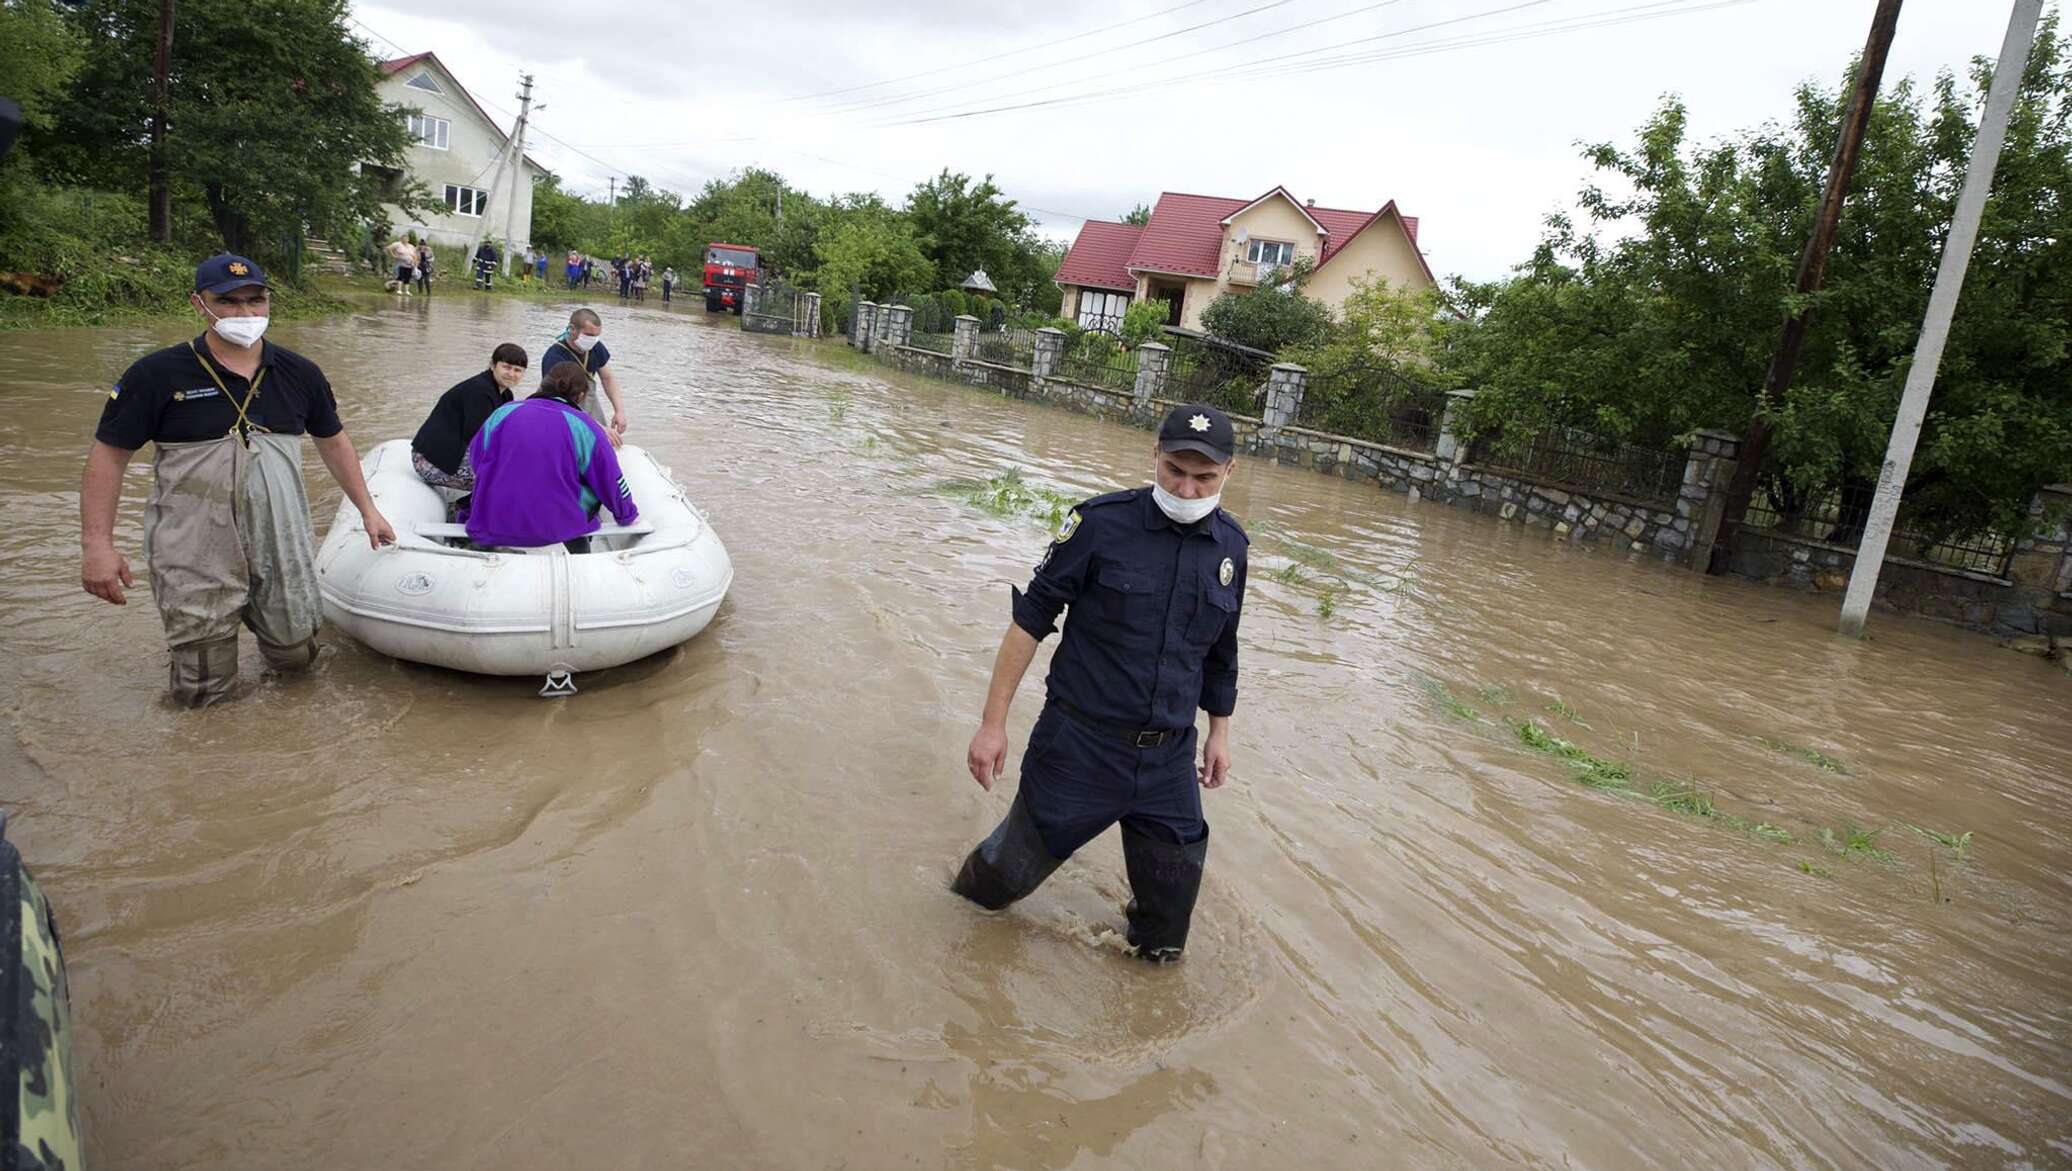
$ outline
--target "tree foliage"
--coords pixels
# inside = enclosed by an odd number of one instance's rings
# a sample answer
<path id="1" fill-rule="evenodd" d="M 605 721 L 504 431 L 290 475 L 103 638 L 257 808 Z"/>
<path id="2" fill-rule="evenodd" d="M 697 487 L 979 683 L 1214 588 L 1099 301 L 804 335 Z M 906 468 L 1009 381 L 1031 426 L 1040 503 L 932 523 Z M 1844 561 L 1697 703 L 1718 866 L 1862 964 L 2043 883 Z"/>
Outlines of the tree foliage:
<path id="1" fill-rule="evenodd" d="M 1667 101 L 1627 148 L 1602 143 L 1585 150 L 1606 181 L 1581 193 L 1585 226 L 1555 216 L 1534 256 L 1509 280 L 1456 287 L 1469 322 L 1450 330 L 1444 364 L 1460 383 L 1478 388 L 1470 423 L 1484 429 L 1565 424 L 1657 444 L 1706 426 L 1738 431 L 1752 414 L 1784 316 L 1794 307 L 1793 278 L 1838 133 L 1847 87 L 1800 86 L 1793 118 L 1711 144 L 1689 144 L 1684 107 Z M 2072 75 L 2054 17 L 2041 29 L 2020 93 L 1906 493 L 1913 523 L 1940 531 L 2017 526 L 2036 487 L 2072 476 L 2072 238 L 2065 229 L 2072 200 Z M 1875 481 L 1971 147 L 1992 63 L 1979 59 L 1963 81 L 1946 73 L 1925 94 L 1909 81 L 1888 88 L 1876 105 L 1792 389 L 1770 409 L 1775 429 L 1765 485 L 1782 504 L 1815 488 Z"/>
<path id="2" fill-rule="evenodd" d="M 1147 225 L 1152 215 L 1152 209 L 1149 205 L 1139 202 L 1122 219 L 1123 223 L 1139 226 Z"/>
<path id="3" fill-rule="evenodd" d="M 174 28 L 167 159 L 176 200 L 201 200 L 224 248 L 241 252 L 298 238 L 307 224 L 342 233 L 353 224 L 379 218 L 384 197 L 377 174 L 360 171 L 358 163 L 400 168 L 409 142 L 400 107 L 382 103 L 376 92 L 377 73 L 362 44 L 347 32 L 344 0 L 273 0 L 262 8 L 229 0 L 183 0 Z M 151 70 L 159 6 L 149 0 L 82 0 L 67 6 L 67 17 L 78 37 L 82 60 L 47 124 L 34 135 L 33 150 L 51 176 L 67 184 L 127 191 L 143 190 L 153 109 Z M 422 205 L 422 190 L 404 192 L 405 205 Z"/>
<path id="4" fill-rule="evenodd" d="M 1318 344 L 1329 334 L 1333 323 L 1329 309 L 1302 294 L 1314 262 L 1303 257 L 1270 280 L 1252 288 L 1220 295 L 1204 310 L 1201 319 L 1203 328 L 1214 336 L 1249 347 L 1275 352 Z"/>

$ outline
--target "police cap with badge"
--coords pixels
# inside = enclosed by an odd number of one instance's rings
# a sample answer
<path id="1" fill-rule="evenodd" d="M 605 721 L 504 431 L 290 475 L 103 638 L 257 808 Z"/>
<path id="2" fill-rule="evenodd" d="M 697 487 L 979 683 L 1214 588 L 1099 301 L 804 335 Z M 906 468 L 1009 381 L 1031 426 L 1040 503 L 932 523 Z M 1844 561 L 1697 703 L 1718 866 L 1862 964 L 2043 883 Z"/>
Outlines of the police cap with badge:
<path id="1" fill-rule="evenodd" d="M 1169 412 L 1159 430 L 1158 441 L 1160 450 L 1165 452 L 1190 451 L 1205 455 L 1220 463 L 1230 463 L 1235 453 L 1235 428 L 1228 416 L 1217 408 L 1203 404 L 1187 404 L 1176 407 Z"/>

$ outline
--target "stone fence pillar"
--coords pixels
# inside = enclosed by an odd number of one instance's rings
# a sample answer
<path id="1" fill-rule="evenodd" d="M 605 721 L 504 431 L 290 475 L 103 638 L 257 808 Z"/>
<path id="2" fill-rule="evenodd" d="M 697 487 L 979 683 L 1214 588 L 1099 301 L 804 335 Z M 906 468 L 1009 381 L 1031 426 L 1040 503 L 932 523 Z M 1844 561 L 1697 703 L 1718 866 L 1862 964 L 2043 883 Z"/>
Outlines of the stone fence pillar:
<path id="1" fill-rule="evenodd" d="M 875 320 L 876 327 L 874 340 L 872 348 L 874 352 L 879 348 L 879 344 L 890 340 L 891 334 L 892 311 L 896 306 L 887 303 L 880 304 Z"/>
<path id="2" fill-rule="evenodd" d="M 797 336 L 816 338 L 820 336 L 821 322 L 821 294 L 813 292 L 799 295 L 804 305 L 804 320 L 798 323 L 802 328 L 794 331 Z"/>
<path id="3" fill-rule="evenodd" d="M 864 352 L 871 352 L 875 329 L 875 318 L 878 308 L 877 303 L 866 301 L 858 303 L 854 327 L 854 345 Z"/>
<path id="4" fill-rule="evenodd" d="M 1458 389 L 1447 392 L 1435 453 L 1442 465 L 1457 466 L 1466 460 L 1469 444 L 1459 433 L 1463 414 L 1477 393 L 1471 389 Z"/>
<path id="5" fill-rule="evenodd" d="M 760 309 L 762 289 L 758 284 L 750 283 L 743 288 L 743 317 L 758 314 Z"/>
<path id="6" fill-rule="evenodd" d="M 1153 400 L 1164 396 L 1172 348 L 1161 343 L 1147 342 L 1137 346 L 1138 368 L 1133 396 L 1134 400 L 1133 410 L 1141 414 L 1149 414 L 1154 410 Z"/>
<path id="7" fill-rule="evenodd" d="M 1738 465 L 1739 436 L 1729 432 L 1709 429 L 1696 432 L 1688 452 L 1685 472 L 1675 505 L 1677 517 L 1673 527 L 1689 531 L 1688 564 L 1701 572 L 1707 570 L 1723 519 L 1728 485 Z"/>
<path id="8" fill-rule="evenodd" d="M 951 358 L 954 363 L 961 363 L 972 359 L 976 354 L 979 320 L 974 316 L 966 314 L 955 317 L 953 324 L 953 336 Z"/>
<path id="9" fill-rule="evenodd" d="M 1277 363 L 1271 369 L 1262 420 L 1264 428 L 1275 429 L 1292 424 L 1298 416 L 1306 390 L 1307 368 L 1290 363 Z"/>
<path id="10" fill-rule="evenodd" d="M 1032 376 L 1039 380 L 1053 377 L 1064 349 L 1065 337 L 1063 331 L 1053 327 L 1042 327 L 1035 332 L 1032 366 Z"/>
<path id="11" fill-rule="evenodd" d="M 914 311 L 911 306 L 901 305 L 890 306 L 887 316 L 886 339 L 892 346 L 905 346 L 910 344 L 912 321 Z"/>
<path id="12" fill-rule="evenodd" d="M 2040 591 L 2045 596 L 2072 594 L 2072 484 L 2046 485 L 2038 490 L 2030 505 L 2031 533 L 2016 544 L 2006 576 L 2020 586 Z M 2061 602 L 2060 609 L 2072 611 L 2072 606 Z M 2065 657 L 2072 664 L 2072 652 Z"/>

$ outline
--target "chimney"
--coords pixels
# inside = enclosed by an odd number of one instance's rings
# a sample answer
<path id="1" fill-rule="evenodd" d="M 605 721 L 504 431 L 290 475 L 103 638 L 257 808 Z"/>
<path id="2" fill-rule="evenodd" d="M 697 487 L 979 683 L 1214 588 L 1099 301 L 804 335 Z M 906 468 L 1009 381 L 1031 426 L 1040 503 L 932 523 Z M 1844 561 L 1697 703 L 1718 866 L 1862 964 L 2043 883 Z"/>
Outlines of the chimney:
<path id="1" fill-rule="evenodd" d="M 1305 200 L 1305 206 L 1308 208 L 1314 208 L 1314 198 Z"/>

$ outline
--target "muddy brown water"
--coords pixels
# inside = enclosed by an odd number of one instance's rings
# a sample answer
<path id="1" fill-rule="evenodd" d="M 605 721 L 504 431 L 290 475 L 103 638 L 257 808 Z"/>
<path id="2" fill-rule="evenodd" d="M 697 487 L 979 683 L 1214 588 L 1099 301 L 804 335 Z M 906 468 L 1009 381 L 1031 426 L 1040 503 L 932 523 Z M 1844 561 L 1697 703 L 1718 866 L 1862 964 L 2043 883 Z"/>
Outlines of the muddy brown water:
<path id="1" fill-rule="evenodd" d="M 76 476 L 106 386 L 136 352 L 187 335 L 178 328 L 0 334 L 7 411 L 0 413 L 0 690 L 11 725 L 1 799 L 66 928 L 90 1164 L 95 1168 L 950 1167 L 2023 1167 L 2072 1165 L 2071 684 L 2053 667 L 1957 631 L 1880 614 L 1866 645 L 1832 638 L 1833 602 L 1672 570 L 1301 471 L 1244 466 L 1226 502 L 1255 535 L 1231 786 L 1206 798 L 1215 835 L 1188 963 L 1148 970 L 1115 947 L 1125 886 L 1111 834 L 1011 913 L 989 918 L 945 892 L 954 863 L 1008 804 L 975 788 L 961 766 L 1009 599 L 1047 539 L 1035 521 L 987 514 L 940 485 L 1004 472 L 1078 496 L 1145 479 L 1147 434 L 895 373 L 834 348 L 739 334 L 734 319 L 603 306 L 637 441 L 657 451 L 714 517 L 739 575 L 717 622 L 687 647 L 583 680 L 577 698 L 383 659 L 338 635 L 313 679 L 262 680 L 248 639 L 244 698 L 200 715 L 163 707 L 162 645 L 148 597 L 110 608 L 77 589 Z M 450 296 L 278 329 L 328 370 L 359 444 L 410 434 L 432 398 L 508 339 L 538 351 L 556 327 L 556 307 Z M 1726 814 L 1779 827 L 1793 843 L 1576 783 L 1572 766 L 1522 744 L 1506 722 L 1528 719 L 1652 782 L 1683 777 Z M 1835 852 L 1818 833 L 1872 827 L 1890 860 Z M 137 558 L 144 461 L 130 475 L 119 540 Z M 1039 708 L 1041 663 L 1014 711 L 1018 739 Z M 1973 835 L 1963 858 L 1906 826 Z M 320 527 L 338 498 L 310 457 Z M 1762 743 L 1817 749 L 1842 772 Z"/>

